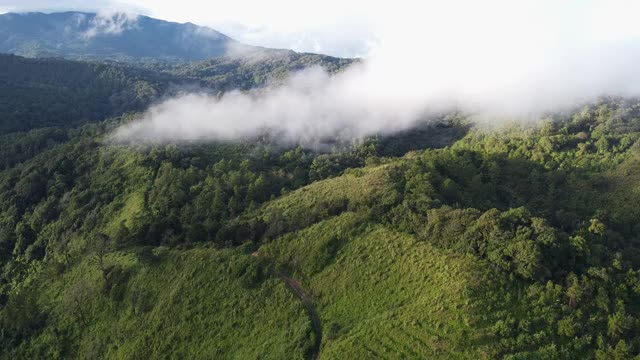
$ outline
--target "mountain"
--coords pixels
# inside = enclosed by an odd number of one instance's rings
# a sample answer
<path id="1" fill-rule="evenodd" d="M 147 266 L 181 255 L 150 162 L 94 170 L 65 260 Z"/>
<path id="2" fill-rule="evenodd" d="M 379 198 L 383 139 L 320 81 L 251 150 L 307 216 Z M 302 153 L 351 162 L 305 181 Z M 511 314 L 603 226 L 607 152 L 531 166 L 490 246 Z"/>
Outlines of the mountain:
<path id="1" fill-rule="evenodd" d="M 185 89 L 197 89 L 217 94 L 232 90 L 248 90 L 280 82 L 292 72 L 319 65 L 331 73 L 339 72 L 355 60 L 341 59 L 323 55 L 247 46 L 239 43 L 213 30 L 189 24 L 177 24 L 142 16 L 132 17 L 122 14 L 103 15 L 75 12 L 47 14 L 42 13 L 8 14 L 0 15 L 0 94 L 4 100 L 0 104 L 3 120 L 0 124 L 0 134 L 54 126 L 72 127 L 88 122 L 100 121 L 126 112 L 141 111 L 152 102 Z M 234 49 L 231 53 L 226 52 L 229 46 Z"/>
<path id="2" fill-rule="evenodd" d="M 100 59 L 123 60 L 160 59 L 172 61 L 193 61 L 202 60 L 223 55 L 229 47 L 247 47 L 210 28 L 197 26 L 190 23 L 182 24 L 164 21 L 144 16 L 133 16 L 121 13 L 103 14 L 76 12 L 64 12 L 62 13 L 9 13 L 0 15 L 0 52 L 30 57 L 63 57 L 73 59 Z"/>

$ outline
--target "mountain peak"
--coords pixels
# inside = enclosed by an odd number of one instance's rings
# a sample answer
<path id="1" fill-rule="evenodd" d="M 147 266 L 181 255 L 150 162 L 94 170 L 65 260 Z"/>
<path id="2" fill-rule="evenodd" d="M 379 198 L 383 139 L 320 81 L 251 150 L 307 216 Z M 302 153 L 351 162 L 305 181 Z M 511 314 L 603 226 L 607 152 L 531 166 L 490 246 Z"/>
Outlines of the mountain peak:
<path id="1" fill-rule="evenodd" d="M 120 12 L 105 13 L 70 12 L 48 13 L 35 12 L 27 13 L 9 13 L 0 15 L 0 52 L 30 57 L 61 57 L 77 59 L 141 60 L 151 58 L 175 61 L 197 61 L 224 55 L 229 45 L 239 44 L 234 40 L 211 28 L 198 26 L 191 23 L 182 24 L 156 19 L 150 17 Z"/>

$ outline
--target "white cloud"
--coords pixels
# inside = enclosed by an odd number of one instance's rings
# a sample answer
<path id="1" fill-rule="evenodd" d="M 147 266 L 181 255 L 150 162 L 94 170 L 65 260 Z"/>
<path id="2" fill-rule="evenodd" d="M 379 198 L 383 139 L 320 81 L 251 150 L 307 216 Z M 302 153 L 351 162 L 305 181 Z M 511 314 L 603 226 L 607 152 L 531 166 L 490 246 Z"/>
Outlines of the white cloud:
<path id="1" fill-rule="evenodd" d="M 116 35 L 120 34 L 124 31 L 134 29 L 138 27 L 138 15 L 120 11 L 112 10 L 101 10 L 90 20 L 89 27 L 85 32 L 84 35 L 89 38 L 99 35 Z"/>
<path id="2" fill-rule="evenodd" d="M 326 138 L 339 138 L 349 139 L 385 129 L 392 132 L 409 124 L 394 120 L 412 121 L 422 108 L 413 106 L 398 107 L 404 99 L 397 98 L 395 103 L 374 93 L 363 92 L 354 87 L 365 73 L 363 68 L 347 72 L 331 77 L 320 68 L 312 68 L 293 75 L 285 85 L 265 92 L 249 93 L 231 92 L 218 99 L 214 96 L 203 94 L 187 94 L 167 101 L 151 108 L 142 120 L 121 128 L 114 136 L 115 141 L 165 142 L 178 141 L 231 140 L 253 135 L 263 130 L 275 131 L 283 142 L 295 142 L 316 143 Z"/>
<path id="3" fill-rule="evenodd" d="M 300 79 L 279 90 L 256 97 L 234 94 L 217 101 L 202 95 L 192 95 L 154 107 L 138 126 L 136 133 L 147 131 L 179 140 L 193 137 L 226 138 L 265 126 L 303 137 L 307 132 L 325 134 L 346 128 L 355 133 L 364 134 L 410 124 L 423 110 L 447 103 L 472 111 L 520 115 L 554 108 L 602 94 L 640 95 L 640 31 L 635 18 L 640 9 L 640 3 L 633 0 L 487 0 L 411 1 L 377 2 L 365 0 L 308 2 L 294 0 L 206 2 L 198 0 L 167 1 L 147 0 L 126 0 L 126 6 L 147 9 L 146 14 L 168 20 L 220 27 L 232 36 L 253 44 L 294 48 L 301 51 L 321 51 L 336 55 L 366 54 L 367 63 L 333 79 L 307 73 L 313 90 L 301 91 L 296 85 Z M 0 0 L 0 7 L 21 7 L 5 1 Z M 44 1 L 22 0 L 26 4 Z"/>
<path id="4" fill-rule="evenodd" d="M 366 14 L 360 12 L 355 4 L 364 5 L 363 0 L 356 0 L 353 6 L 348 4 L 339 4 L 335 1 L 305 3 L 291 0 L 209 2 L 197 0 L 168 1 L 146 0 L 60 0 L 53 2 L 46 0 L 0 0 L 0 9 L 7 11 L 43 11 L 47 12 L 68 10 L 97 11 L 107 9 L 141 14 L 175 22 L 190 22 L 205 26 L 209 26 L 247 44 L 278 48 L 287 48 L 304 52 L 319 51 L 332 55 L 349 57 L 363 54 L 368 48 L 366 43 L 373 40 L 372 30 Z"/>
<path id="5" fill-rule="evenodd" d="M 445 3 L 433 1 L 416 5 L 394 2 L 393 6 L 366 8 L 378 42 L 367 55 L 367 61 L 339 76 L 330 78 L 315 71 L 299 74 L 282 88 L 259 95 L 232 93 L 219 100 L 196 94 L 173 99 L 151 109 L 141 121 L 118 131 L 117 138 L 130 140 L 185 141 L 209 139 L 229 139 L 253 134 L 260 129 L 269 128 L 285 135 L 287 139 L 315 140 L 338 133 L 359 136 L 405 128 L 427 111 L 453 106 L 470 112 L 500 116 L 525 116 L 568 105 L 604 94 L 621 95 L 640 95 L 640 39 L 635 27 L 627 25 L 614 26 L 617 22 L 633 20 L 619 15 L 633 8 L 628 1 L 518 1 L 497 0 L 475 1 L 452 0 Z M 282 28 L 301 26 L 304 16 L 287 24 L 277 24 Z M 598 36 L 600 27 L 608 29 L 607 36 Z"/>

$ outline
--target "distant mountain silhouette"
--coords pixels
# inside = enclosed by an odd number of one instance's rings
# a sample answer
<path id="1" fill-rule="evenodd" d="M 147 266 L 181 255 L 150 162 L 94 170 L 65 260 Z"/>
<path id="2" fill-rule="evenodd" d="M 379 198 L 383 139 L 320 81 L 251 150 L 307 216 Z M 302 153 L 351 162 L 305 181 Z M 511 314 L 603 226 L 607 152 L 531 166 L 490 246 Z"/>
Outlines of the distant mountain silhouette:
<path id="1" fill-rule="evenodd" d="M 229 46 L 250 47 L 239 43 L 223 34 L 210 28 L 197 26 L 190 23 L 182 24 L 164 21 L 144 16 L 133 16 L 122 13 L 114 13 L 108 15 L 78 12 L 64 12 L 60 13 L 9 13 L 0 15 L 0 52 L 30 57 L 63 57 L 73 59 L 129 60 L 158 59 L 174 61 L 194 61 L 207 59 L 223 55 Z"/>

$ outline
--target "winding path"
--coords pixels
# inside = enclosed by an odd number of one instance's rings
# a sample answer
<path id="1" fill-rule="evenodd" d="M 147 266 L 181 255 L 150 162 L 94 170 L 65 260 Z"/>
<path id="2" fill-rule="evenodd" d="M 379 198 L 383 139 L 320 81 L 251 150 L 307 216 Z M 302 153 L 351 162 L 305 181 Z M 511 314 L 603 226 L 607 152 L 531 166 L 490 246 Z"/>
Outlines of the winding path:
<path id="1" fill-rule="evenodd" d="M 316 339 L 311 357 L 312 360 L 318 360 L 322 339 L 322 327 L 320 318 L 310 298 L 301 286 L 296 280 L 289 277 L 280 272 L 276 274 L 287 286 L 302 302 L 307 311 L 311 321 L 313 330 L 316 335 Z"/>

